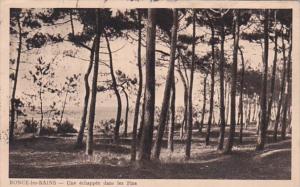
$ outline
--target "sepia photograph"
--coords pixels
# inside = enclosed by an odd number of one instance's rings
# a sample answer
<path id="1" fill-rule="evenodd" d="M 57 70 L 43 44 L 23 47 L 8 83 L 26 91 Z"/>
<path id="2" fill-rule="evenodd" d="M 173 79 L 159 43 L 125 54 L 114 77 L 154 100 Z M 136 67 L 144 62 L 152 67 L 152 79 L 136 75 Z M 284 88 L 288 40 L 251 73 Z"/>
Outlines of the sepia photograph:
<path id="1" fill-rule="evenodd" d="M 197 179 L 234 180 L 292 180 L 292 143 L 295 122 L 293 116 L 298 115 L 294 108 L 294 79 L 293 70 L 296 51 L 293 47 L 294 41 L 294 8 L 282 8 L 210 7 L 128 7 L 124 6 L 112 7 L 16 7 L 9 7 L 7 50 L 7 66 L 7 116 L 0 116 L 7 119 L 7 123 L 2 125 L 7 127 L 8 163 L 8 179 Z"/>

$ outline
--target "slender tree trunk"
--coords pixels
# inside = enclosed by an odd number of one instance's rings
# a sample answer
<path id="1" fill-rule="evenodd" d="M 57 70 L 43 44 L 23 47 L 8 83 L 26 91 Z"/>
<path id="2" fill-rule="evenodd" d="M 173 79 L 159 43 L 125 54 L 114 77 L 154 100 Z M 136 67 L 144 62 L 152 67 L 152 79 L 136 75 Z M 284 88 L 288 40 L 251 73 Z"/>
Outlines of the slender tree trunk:
<path id="1" fill-rule="evenodd" d="M 245 104 L 243 110 L 245 120 L 244 127 L 246 130 L 248 126 L 248 122 L 249 108 L 249 98 L 246 94 L 245 96 Z"/>
<path id="2" fill-rule="evenodd" d="M 117 82 L 114 74 L 114 70 L 113 63 L 112 54 L 110 46 L 110 43 L 108 38 L 106 34 L 105 33 L 105 38 L 106 40 L 109 57 L 110 65 L 110 72 L 112 80 L 112 86 L 117 99 L 117 110 L 116 121 L 114 129 L 114 134 L 113 141 L 116 143 L 118 143 L 119 139 L 119 131 L 121 123 L 122 104 L 121 97 L 118 88 Z"/>
<path id="3" fill-rule="evenodd" d="M 63 119 L 65 108 L 68 95 L 69 85 L 68 85 L 65 96 L 64 100 L 61 114 L 59 123 L 57 124 L 61 125 Z"/>
<path id="4" fill-rule="evenodd" d="M 61 124 L 63 119 L 66 103 L 68 94 L 69 86 L 70 86 L 69 83 L 66 91 L 65 99 L 63 105 L 62 111 L 61 113 L 61 117 L 59 123 L 60 126 Z M 70 18 L 72 33 L 74 37 L 74 27 L 72 15 L 72 8 L 70 11 Z"/>
<path id="5" fill-rule="evenodd" d="M 236 90 L 237 70 L 237 60 L 239 41 L 239 19 L 238 21 L 239 15 L 239 10 L 234 10 L 234 16 L 233 20 L 234 24 L 234 39 L 233 60 L 232 71 L 232 75 L 231 82 L 232 80 L 231 87 L 231 94 L 230 123 L 230 127 L 228 140 L 227 140 L 224 152 L 226 154 L 231 153 L 234 141 L 235 134 L 236 118 Z"/>
<path id="6" fill-rule="evenodd" d="M 184 117 L 182 123 L 182 139 L 184 135 L 185 132 L 186 134 L 188 119 L 188 89 L 189 87 L 187 86 L 185 91 L 184 92 Z"/>
<path id="7" fill-rule="evenodd" d="M 251 114 L 251 106 L 252 108 L 251 102 L 249 96 L 248 97 L 248 104 L 247 117 L 245 129 L 247 129 L 250 124 Z"/>
<path id="8" fill-rule="evenodd" d="M 283 109 L 283 117 L 282 121 L 281 136 L 282 140 L 286 139 L 286 134 L 287 122 L 287 118 L 288 108 L 290 107 L 291 101 L 291 90 L 292 88 L 291 83 L 292 85 L 291 78 L 291 65 L 292 61 L 291 57 L 292 47 L 292 25 L 290 26 L 289 41 L 289 51 L 288 56 L 287 73 L 287 77 L 286 75 L 287 83 L 287 92 L 285 95 L 285 101 Z"/>
<path id="9" fill-rule="evenodd" d="M 220 129 L 218 143 L 218 150 L 222 150 L 223 148 L 225 132 L 225 113 L 224 94 L 224 65 L 225 61 L 224 52 L 224 48 L 225 34 L 224 27 L 222 24 L 221 31 L 221 57 L 219 69 L 220 77 Z"/>
<path id="10" fill-rule="evenodd" d="M 275 89 L 275 80 L 276 76 L 277 60 L 277 45 L 278 37 L 276 29 L 275 31 L 275 35 L 274 44 L 275 42 L 274 51 L 274 55 L 272 71 L 271 86 L 269 94 L 268 112 L 267 117 L 267 128 L 266 128 L 267 130 L 270 122 L 272 106 L 273 106 L 273 101 Z M 275 25 L 276 27 L 276 9 L 274 12 Z"/>
<path id="11" fill-rule="evenodd" d="M 263 83 L 261 97 L 261 122 L 259 126 L 259 133 L 257 141 L 256 150 L 263 150 L 264 148 L 265 141 L 266 137 L 267 119 L 267 90 L 268 70 L 268 60 L 269 36 L 268 30 L 269 26 L 269 10 L 265 10 L 264 31 L 264 64 Z"/>
<path id="12" fill-rule="evenodd" d="M 183 132 L 186 132 L 187 128 L 188 118 L 188 96 L 189 84 L 189 80 L 187 72 L 187 69 L 185 65 L 185 63 L 182 59 L 182 64 L 184 75 L 183 72 L 180 76 L 182 77 L 182 81 L 186 82 L 184 83 L 183 83 L 185 88 L 184 93 L 184 106 L 185 108 L 184 113 L 184 117 L 182 123 L 182 131 L 181 129 L 182 134 L 181 138 L 183 138 Z M 178 52 L 180 56 L 182 56 L 181 51 L 180 53 L 180 49 Z"/>
<path id="13" fill-rule="evenodd" d="M 99 21 L 101 20 L 100 17 L 100 9 L 96 9 L 95 13 L 96 21 L 95 23 L 96 27 L 95 46 L 95 57 L 93 74 L 92 85 L 91 96 L 91 100 L 89 112 L 88 125 L 88 131 L 86 145 L 86 154 L 91 155 L 93 154 L 93 129 L 95 117 L 95 114 L 97 90 L 98 71 L 99 67 L 99 58 L 100 38 L 100 25 Z"/>
<path id="14" fill-rule="evenodd" d="M 290 101 L 290 104 L 288 109 L 287 124 L 287 129 L 288 131 L 286 132 L 291 133 L 292 128 L 291 125 L 291 119 L 292 121 L 291 114 L 292 116 L 291 105 L 292 101 Z M 291 96 L 291 93 L 290 94 Z"/>
<path id="15" fill-rule="evenodd" d="M 204 78 L 203 89 L 203 104 L 202 109 L 201 120 L 200 125 L 199 132 L 202 132 L 203 127 L 204 123 L 204 121 L 206 110 L 206 89 L 207 85 L 206 87 L 207 84 L 208 72 L 207 72 Z"/>
<path id="16" fill-rule="evenodd" d="M 166 120 L 164 132 L 165 134 L 165 132 L 168 133 L 168 129 L 170 120 L 171 113 L 170 115 L 171 110 L 170 112 L 170 105 L 172 104 L 169 104 L 169 110 L 168 108 L 167 112 L 166 116 L 167 114 Z M 170 97 L 169 102 L 171 102 L 171 97 Z M 170 95 L 173 93 L 171 91 Z M 155 146 L 154 144 L 154 148 L 155 150 Z"/>
<path id="17" fill-rule="evenodd" d="M 181 123 L 180 133 L 180 137 L 181 139 L 183 138 L 184 130 L 184 126 L 186 122 L 187 116 L 187 111 L 188 89 L 188 85 L 184 76 L 181 70 L 180 60 L 179 62 L 178 60 L 178 67 L 177 72 L 178 72 L 184 87 L 184 114 L 183 119 Z"/>
<path id="18" fill-rule="evenodd" d="M 173 143 L 174 135 L 174 131 L 175 123 L 176 113 L 175 115 L 176 111 L 175 112 L 176 108 L 175 106 L 176 98 L 176 90 L 175 77 L 174 75 L 172 86 L 172 91 L 171 104 L 170 109 L 171 107 L 171 123 L 169 125 L 168 143 L 168 150 L 169 148 L 170 152 L 173 152 L 174 150 L 174 141 Z"/>
<path id="19" fill-rule="evenodd" d="M 255 119 L 257 114 L 256 115 L 257 103 L 257 97 L 255 94 L 254 99 L 254 107 L 253 111 L 254 109 L 252 117 L 252 121 L 253 121 L 257 120 Z"/>
<path id="20" fill-rule="evenodd" d="M 144 124 L 143 131 L 141 139 L 140 146 L 139 162 L 142 163 L 145 161 L 149 161 L 151 156 L 152 141 L 153 135 L 154 118 L 155 110 L 155 48 L 156 28 L 155 13 L 155 9 L 150 9 L 149 7 L 148 12 L 148 19 L 147 30 L 146 47 L 147 45 L 146 54 L 146 73 L 145 96 L 145 109 Z"/>
<path id="21" fill-rule="evenodd" d="M 281 84 L 280 97 L 277 108 L 277 112 L 274 127 L 274 132 L 273 137 L 274 141 L 277 141 L 278 127 L 278 126 L 280 119 L 281 109 L 284 96 L 285 87 L 286 81 L 285 82 L 286 74 L 286 61 L 285 48 L 285 44 L 284 39 L 283 32 L 282 30 L 281 37 L 282 41 L 282 45 L 283 63 L 283 67 L 282 78 Z"/>
<path id="22" fill-rule="evenodd" d="M 144 123 L 145 109 L 145 91 L 144 93 L 142 107 L 142 111 L 141 120 L 139 128 L 139 130 L 137 138 L 139 142 L 140 142 L 142 135 Z"/>
<path id="23" fill-rule="evenodd" d="M 223 78 L 224 86 L 224 99 L 225 113 L 225 125 L 226 123 L 226 111 L 227 113 L 226 109 L 227 95 L 228 89 L 228 85 L 226 84 L 228 84 L 226 79 L 225 74 L 226 69 L 224 69 L 224 74 Z"/>
<path id="24" fill-rule="evenodd" d="M 214 86 L 215 82 L 214 78 L 215 70 L 215 51 L 214 38 L 215 30 L 214 32 L 214 27 L 211 23 L 211 29 L 212 37 L 211 35 L 212 41 L 211 47 L 212 53 L 212 58 L 211 75 L 211 81 L 210 98 L 210 107 L 208 121 L 206 137 L 205 141 L 206 145 L 210 145 L 209 144 L 211 129 L 212 121 L 214 106 Z"/>
<path id="25" fill-rule="evenodd" d="M 138 22 L 139 26 L 138 33 L 138 40 L 137 59 L 137 63 L 139 75 L 139 84 L 136 101 L 134 117 L 133 128 L 132 134 L 131 153 L 131 161 L 135 161 L 136 159 L 136 155 L 137 137 L 137 130 L 140 107 L 140 103 L 143 85 L 143 75 L 142 71 L 141 54 L 141 43 L 142 35 L 141 17 L 141 13 L 138 9 Z"/>
<path id="26" fill-rule="evenodd" d="M 70 17 L 70 21 L 72 34 L 74 37 L 75 33 L 73 20 L 73 11 L 74 10 L 70 9 L 70 15 L 69 13 Z"/>
<path id="27" fill-rule="evenodd" d="M 40 86 L 39 94 L 40 104 L 40 121 L 38 130 L 37 135 L 40 136 L 41 134 L 43 123 L 44 114 L 43 107 L 42 91 L 42 87 Z"/>
<path id="28" fill-rule="evenodd" d="M 80 128 L 78 134 L 76 143 L 75 147 L 82 147 L 83 143 L 84 130 L 86 125 L 86 121 L 88 109 L 88 106 L 90 94 L 89 77 L 89 76 L 91 72 L 94 60 L 95 50 L 95 39 L 94 39 L 92 48 L 90 52 L 90 61 L 86 72 L 84 76 L 85 92 L 83 110 L 81 120 Z"/>
<path id="29" fill-rule="evenodd" d="M 173 9 L 173 22 L 171 38 L 171 42 L 170 61 L 169 68 L 166 81 L 163 99 L 162 106 L 159 123 L 158 127 L 158 131 L 155 143 L 154 150 L 154 157 L 155 159 L 159 159 L 162 141 L 166 123 L 167 115 L 169 108 L 170 95 L 173 82 L 174 82 L 174 75 L 175 57 L 177 41 L 177 37 L 178 19 L 178 14 L 176 9 Z"/>
<path id="30" fill-rule="evenodd" d="M 291 119 L 292 121 L 291 117 L 292 113 L 291 108 L 291 104 L 292 102 L 290 98 L 289 105 L 287 113 L 287 132 L 290 133 L 291 133 L 292 128 L 291 125 Z M 291 89 L 289 93 L 288 93 L 291 99 L 292 92 L 291 94 L 292 90 L 291 92 Z"/>
<path id="31" fill-rule="evenodd" d="M 226 122 L 225 122 L 227 126 L 228 123 L 229 117 L 229 113 L 230 109 L 229 111 L 230 107 L 229 109 L 230 105 L 230 91 L 229 87 L 230 88 L 228 83 L 227 94 L 227 102 L 225 112 L 226 110 Z"/>
<path id="32" fill-rule="evenodd" d="M 128 94 L 125 89 L 126 88 L 122 87 L 122 90 L 124 94 L 126 99 L 126 104 L 125 115 L 125 119 L 124 126 L 125 124 L 124 129 L 124 136 L 127 137 L 128 125 L 128 120 L 129 106 L 129 101 Z"/>
<path id="33" fill-rule="evenodd" d="M 244 81 L 245 66 L 243 53 L 240 47 L 238 47 L 239 51 L 240 51 L 242 66 L 242 70 L 240 86 L 241 86 L 240 90 L 240 94 L 239 109 L 240 123 L 240 127 L 239 142 L 242 143 L 243 137 L 243 125 L 244 121 L 243 100 Z"/>
<path id="34" fill-rule="evenodd" d="M 272 129 L 274 129 L 274 119 L 276 119 L 276 113 L 278 102 L 277 100 L 274 100 L 273 104 L 274 103 L 272 108 L 270 120 L 270 124 L 272 124 L 272 126 L 268 126 Z"/>
<path id="35" fill-rule="evenodd" d="M 195 54 L 196 36 L 196 12 L 194 9 L 193 14 L 193 37 L 192 52 L 191 71 L 190 77 L 189 92 L 188 111 L 188 127 L 187 136 L 185 153 L 185 157 L 186 159 L 190 159 L 191 149 L 192 134 L 193 122 L 193 107 L 192 103 L 193 89 L 194 69 L 195 63 Z"/>
<path id="36" fill-rule="evenodd" d="M 21 57 L 22 41 L 22 31 L 19 14 L 17 17 L 17 24 L 19 31 L 18 36 L 19 42 L 18 40 L 17 56 L 16 63 L 16 67 L 13 86 L 12 92 L 12 96 L 10 101 L 11 107 L 10 115 L 11 119 L 10 118 L 9 136 L 9 141 L 12 142 L 13 142 L 14 138 L 15 118 L 15 112 L 16 114 L 15 106 L 16 94 L 18 77 L 20 62 Z"/>
<path id="37" fill-rule="evenodd" d="M 261 111 L 260 109 L 257 115 L 256 124 L 256 131 L 257 129 L 256 134 L 258 135 L 260 130 L 259 126 L 261 117 Z M 259 98 L 259 100 L 260 100 L 260 99 Z"/>

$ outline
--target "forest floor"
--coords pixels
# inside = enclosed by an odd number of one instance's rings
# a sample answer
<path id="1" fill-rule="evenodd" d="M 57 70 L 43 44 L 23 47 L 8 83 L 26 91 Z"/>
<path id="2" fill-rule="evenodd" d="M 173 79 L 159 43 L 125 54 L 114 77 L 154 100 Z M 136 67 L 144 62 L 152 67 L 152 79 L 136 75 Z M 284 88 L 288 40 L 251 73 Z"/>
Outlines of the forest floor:
<path id="1" fill-rule="evenodd" d="M 76 134 L 67 136 L 45 136 L 34 138 L 28 136 L 18 137 L 14 144 L 10 146 L 9 169 L 9 178 L 104 178 L 108 179 L 129 178 L 176 179 L 256 179 L 289 180 L 291 177 L 291 140 L 289 136 L 286 140 L 272 141 L 271 135 L 267 138 L 267 142 L 264 151 L 255 152 L 256 134 L 254 129 L 249 129 L 244 131 L 244 140 L 242 144 L 235 142 L 233 149 L 233 153 L 229 155 L 224 155 L 216 150 L 217 144 L 218 128 L 213 128 L 210 145 L 206 147 L 204 141 L 205 133 L 193 132 L 193 138 L 191 154 L 191 159 L 187 161 L 184 159 L 185 147 L 185 141 L 179 139 L 176 131 L 174 143 L 174 151 L 171 155 L 166 148 L 167 141 L 163 141 L 163 147 L 160 161 L 153 162 L 145 167 L 141 168 L 137 167 L 136 164 L 130 164 L 130 136 L 127 138 L 122 137 L 120 144 L 116 145 L 111 142 L 111 139 L 96 134 L 94 138 L 95 142 L 94 147 L 95 151 L 92 157 L 89 157 L 84 154 L 84 149 L 80 150 L 74 148 L 74 143 L 76 139 Z M 236 137 L 240 134 L 236 133 Z"/>

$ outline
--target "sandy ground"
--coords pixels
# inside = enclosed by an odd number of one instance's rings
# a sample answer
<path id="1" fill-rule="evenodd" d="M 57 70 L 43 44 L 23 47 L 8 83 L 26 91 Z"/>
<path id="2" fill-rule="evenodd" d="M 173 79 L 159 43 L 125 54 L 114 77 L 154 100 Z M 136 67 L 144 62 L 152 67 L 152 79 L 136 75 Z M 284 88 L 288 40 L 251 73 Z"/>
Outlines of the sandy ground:
<path id="1" fill-rule="evenodd" d="M 119 145 L 113 145 L 110 138 L 104 138 L 100 135 L 95 135 L 95 151 L 93 156 L 89 157 L 84 154 L 84 149 L 80 150 L 74 150 L 74 145 L 76 134 L 68 136 L 47 136 L 35 138 L 28 136 L 19 137 L 14 144 L 10 146 L 9 171 L 10 178 L 117 178 L 130 178 L 181 179 L 256 179 L 289 180 L 291 177 L 291 139 L 281 140 L 277 142 L 273 142 L 270 134 L 267 140 L 267 144 L 264 151 L 258 152 L 255 151 L 256 134 L 254 129 L 245 130 L 244 135 L 244 140 L 242 144 L 235 142 L 232 155 L 224 155 L 216 150 L 218 133 L 217 128 L 213 128 L 211 143 L 209 146 L 205 146 L 204 141 L 205 133 L 193 132 L 193 139 L 191 155 L 191 159 L 187 161 L 184 158 L 185 140 L 180 140 L 177 133 L 175 135 L 175 150 L 171 154 L 166 148 L 166 141 L 164 142 L 160 161 L 153 162 L 143 168 L 139 168 L 134 164 L 130 163 L 130 138 L 122 138 Z"/>

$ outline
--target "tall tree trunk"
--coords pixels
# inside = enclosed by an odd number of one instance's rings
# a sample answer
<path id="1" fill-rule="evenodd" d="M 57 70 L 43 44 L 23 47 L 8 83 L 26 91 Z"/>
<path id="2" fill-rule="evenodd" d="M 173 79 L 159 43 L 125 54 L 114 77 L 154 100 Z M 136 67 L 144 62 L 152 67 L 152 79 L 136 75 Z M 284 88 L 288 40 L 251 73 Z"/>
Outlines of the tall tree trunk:
<path id="1" fill-rule="evenodd" d="M 225 36 L 224 25 L 222 25 L 221 30 L 221 58 L 219 67 L 220 79 L 220 129 L 218 143 L 218 150 L 222 150 L 223 148 L 225 132 L 225 113 L 224 94 L 224 65 L 225 61 L 224 52 L 224 46 Z"/>
<path id="2" fill-rule="evenodd" d="M 245 120 L 244 127 L 246 130 L 248 126 L 248 121 L 249 109 L 250 105 L 249 107 L 249 98 L 246 94 L 245 96 L 245 104 L 243 110 Z"/>
<path id="3" fill-rule="evenodd" d="M 138 40 L 137 59 L 137 63 L 139 75 L 139 83 L 136 101 L 135 108 L 134 118 L 132 135 L 131 152 L 131 161 L 135 161 L 136 159 L 136 155 L 137 137 L 137 130 L 138 122 L 140 107 L 140 103 L 143 85 L 143 75 L 142 71 L 141 54 L 141 45 L 142 35 L 141 17 L 141 13 L 138 9 L 138 22 L 139 26 L 138 33 Z"/>
<path id="4" fill-rule="evenodd" d="M 175 103 L 176 101 L 176 91 L 175 76 L 174 76 L 172 85 L 172 89 L 171 104 L 170 109 L 171 107 L 171 123 L 169 125 L 168 143 L 168 150 L 169 148 L 170 152 L 173 152 L 174 148 L 174 144 L 173 140 L 174 138 L 174 131 L 175 123 L 176 113 L 175 115 L 176 111 Z"/>
<path id="5" fill-rule="evenodd" d="M 40 86 L 39 94 L 40 106 L 40 120 L 39 127 L 37 133 L 38 136 L 42 135 L 41 134 L 43 123 L 44 116 L 43 105 L 42 91 L 42 87 Z"/>
<path id="6" fill-rule="evenodd" d="M 226 114 L 226 120 L 225 124 L 227 125 L 228 124 L 230 107 L 230 87 L 228 83 L 227 88 L 228 86 L 227 91 L 227 97 L 226 110 L 225 108 Z"/>
<path id="7" fill-rule="evenodd" d="M 129 99 L 128 94 L 125 89 L 126 88 L 122 86 L 122 90 L 125 96 L 126 100 L 126 105 L 125 114 L 124 129 L 124 136 L 127 137 L 128 126 L 128 122 L 129 106 Z"/>
<path id="8" fill-rule="evenodd" d="M 291 117 L 292 113 L 292 109 L 291 111 L 292 104 L 291 106 L 292 101 L 290 98 L 289 105 L 287 113 L 287 132 L 290 133 L 291 133 L 292 127 L 291 128 L 291 123 L 292 117 L 291 119 L 292 115 Z M 292 93 L 290 92 L 292 92 L 291 88 L 289 93 L 288 91 L 288 97 L 289 95 L 291 99 L 292 97 Z"/>
<path id="9" fill-rule="evenodd" d="M 188 91 L 189 87 L 187 86 L 185 91 L 184 92 L 184 117 L 182 121 L 182 130 L 181 128 L 182 133 L 181 135 L 183 136 L 181 136 L 183 139 L 184 133 L 186 133 L 188 120 Z"/>
<path id="10" fill-rule="evenodd" d="M 256 115 L 257 103 L 257 97 L 255 93 L 254 98 L 254 104 L 253 102 L 254 106 L 252 118 L 251 122 L 252 120 L 253 122 L 257 119 L 255 119 L 257 114 Z"/>
<path id="11" fill-rule="evenodd" d="M 160 118 L 159 122 L 157 135 L 154 148 L 154 157 L 155 159 L 159 159 L 162 141 L 167 117 L 168 110 L 169 110 L 170 96 L 172 85 L 174 81 L 174 75 L 175 57 L 177 41 L 178 16 L 177 9 L 173 9 L 173 22 L 171 38 L 170 62 L 166 81 L 163 99 L 161 112 L 160 114 Z"/>
<path id="12" fill-rule="evenodd" d="M 268 71 L 268 61 L 269 37 L 268 29 L 269 27 L 269 10 L 265 10 L 264 17 L 265 17 L 264 24 L 264 63 L 263 82 L 261 97 L 261 121 L 259 127 L 259 132 L 257 141 L 256 150 L 263 150 L 264 148 L 265 141 L 266 137 L 267 119 L 267 91 Z"/>
<path id="13" fill-rule="evenodd" d="M 170 112 L 170 105 L 172 104 L 169 104 L 169 110 L 168 108 L 167 112 L 166 116 L 167 114 L 165 125 L 166 123 L 165 127 L 164 134 L 165 132 L 168 133 L 168 129 L 170 120 L 171 112 L 170 114 L 171 110 Z M 171 97 L 170 97 L 169 102 L 171 102 Z M 170 96 L 172 94 L 172 92 L 170 92 Z M 155 150 L 155 145 L 154 148 Z"/>
<path id="14" fill-rule="evenodd" d="M 184 132 L 184 127 L 186 122 L 187 116 L 187 109 L 188 103 L 187 105 L 188 101 L 187 102 L 188 98 L 188 85 L 186 80 L 182 72 L 180 62 L 178 59 L 178 67 L 177 72 L 178 72 L 184 87 L 184 114 L 183 119 L 181 123 L 180 133 L 180 137 L 182 140 Z"/>
<path id="15" fill-rule="evenodd" d="M 184 86 L 184 117 L 182 123 L 181 135 L 180 136 L 182 140 L 184 133 L 187 129 L 188 117 L 188 96 L 189 84 L 189 80 L 186 66 L 184 61 L 182 60 L 182 65 L 184 74 L 182 73 L 180 65 L 180 62 L 178 62 L 179 66 L 178 65 L 179 69 L 180 76 L 183 82 Z M 180 50 L 178 50 L 179 56 L 183 59 L 183 57 Z"/>
<path id="16" fill-rule="evenodd" d="M 196 10 L 194 10 L 193 13 L 193 36 L 192 53 L 191 70 L 189 87 L 189 91 L 188 110 L 188 127 L 186 145 L 185 154 L 185 158 L 188 159 L 190 158 L 191 150 L 192 133 L 193 123 L 193 107 L 192 103 L 193 89 L 194 69 L 195 63 L 195 54 L 196 36 Z"/>
<path id="17" fill-rule="evenodd" d="M 202 132 L 203 127 L 204 123 L 204 121 L 206 110 L 206 90 L 207 86 L 206 86 L 207 84 L 208 72 L 207 72 L 204 78 L 203 89 L 203 104 L 202 109 L 201 120 L 200 125 L 199 132 Z"/>
<path id="18" fill-rule="evenodd" d="M 59 120 L 58 124 L 61 125 L 63 118 L 65 110 L 66 103 L 68 94 L 68 92 L 70 84 L 68 84 L 66 91 L 65 98 L 63 104 L 62 110 L 60 118 L 60 122 Z M 72 14 L 72 10 L 70 10 L 70 18 L 72 33 L 74 37 L 74 28 Z"/>
<path id="19" fill-rule="evenodd" d="M 278 102 L 276 99 L 277 99 L 277 98 L 272 102 L 274 103 L 272 107 L 270 119 L 270 122 L 269 127 L 272 129 L 274 129 L 274 119 L 276 119 L 276 113 Z M 271 123 L 271 127 L 270 125 Z"/>
<path id="20" fill-rule="evenodd" d="M 122 105 L 121 97 L 119 92 L 117 82 L 114 74 L 114 70 L 113 63 L 112 54 L 110 46 L 110 43 L 107 35 L 105 32 L 105 38 L 106 40 L 109 57 L 110 67 L 110 72 L 112 80 L 112 86 L 117 99 L 117 112 L 115 125 L 114 130 L 113 142 L 118 143 L 119 139 L 119 131 L 121 123 L 121 119 Z"/>
<path id="21" fill-rule="evenodd" d="M 142 135 L 144 123 L 145 109 L 145 90 L 144 93 L 142 107 L 142 111 L 140 124 L 138 133 L 137 138 L 138 142 L 140 142 Z"/>
<path id="22" fill-rule="evenodd" d="M 268 129 L 269 123 L 270 123 L 272 107 L 273 105 L 273 101 L 275 89 L 276 70 L 277 66 L 277 54 L 278 48 L 277 50 L 277 45 L 278 37 L 276 29 L 275 31 L 275 35 L 274 44 L 275 42 L 274 51 L 274 55 L 272 71 L 271 86 L 269 94 L 268 112 L 267 117 L 267 128 L 265 129 Z M 274 12 L 275 26 L 275 30 L 276 28 L 277 23 L 276 16 L 276 9 Z"/>
<path id="23" fill-rule="evenodd" d="M 232 80 L 231 87 L 231 99 L 230 118 L 230 127 L 228 140 L 227 140 L 224 152 L 226 154 L 231 153 L 234 141 L 235 134 L 236 118 L 236 90 L 237 70 L 237 58 L 238 54 L 239 38 L 239 20 L 238 20 L 240 12 L 238 11 L 240 10 L 234 10 L 234 16 L 233 20 L 234 26 L 234 42 L 233 47 L 234 45 L 233 54 L 232 74 L 231 82 Z"/>
<path id="24" fill-rule="evenodd" d="M 256 124 L 256 134 L 258 135 L 260 130 L 259 126 L 261 117 L 261 110 L 259 109 L 259 105 L 258 107 L 259 111 L 257 115 Z M 260 99 L 261 98 L 257 99 L 260 100 Z"/>
<path id="25" fill-rule="evenodd" d="M 185 80 L 184 87 L 185 88 L 184 93 L 184 117 L 182 123 L 182 136 L 181 136 L 183 139 L 183 132 L 186 132 L 187 128 L 188 118 L 188 95 L 189 85 L 189 81 L 187 71 L 187 69 L 183 60 L 182 59 L 182 64 L 184 75 L 182 74 L 183 79 L 182 80 L 182 81 Z"/>
<path id="26" fill-rule="evenodd" d="M 18 76 L 20 63 L 22 44 L 22 30 L 20 20 L 20 15 L 18 15 L 17 18 L 17 25 L 19 30 L 18 35 L 18 39 L 19 39 L 18 43 L 17 54 L 16 64 L 16 68 L 14 76 L 14 81 L 13 85 L 12 94 L 10 102 L 11 107 L 10 114 L 11 120 L 10 118 L 9 136 L 9 141 L 12 142 L 13 142 L 14 138 L 15 118 L 15 112 L 16 114 L 15 105 L 16 95 Z"/>
<path id="27" fill-rule="evenodd" d="M 281 84 L 280 93 L 280 97 L 277 108 L 277 112 L 275 120 L 274 129 L 273 137 L 274 141 L 277 141 L 278 127 L 278 126 L 280 119 L 281 109 L 284 96 L 285 87 L 286 81 L 285 82 L 286 74 L 286 59 L 285 50 L 285 45 L 283 31 L 281 31 L 282 46 L 283 62 L 283 68 Z"/>
<path id="28" fill-rule="evenodd" d="M 241 86 L 240 88 L 240 92 L 239 109 L 240 123 L 240 127 L 239 142 L 242 143 L 243 135 L 243 129 L 244 117 L 244 113 L 243 98 L 244 82 L 245 65 L 244 60 L 243 52 L 240 47 L 238 47 L 241 57 L 242 66 L 242 70 L 240 86 Z"/>
<path id="29" fill-rule="evenodd" d="M 94 65 L 92 82 L 91 99 L 89 112 L 88 125 L 88 129 L 86 145 L 86 154 L 91 155 L 93 154 L 93 131 L 95 116 L 96 101 L 97 91 L 98 71 L 99 67 L 99 59 L 100 39 L 100 35 L 101 37 L 100 30 L 100 9 L 96 9 L 95 14 L 96 19 L 95 20 L 96 29 L 95 44 L 95 58 Z"/>
<path id="30" fill-rule="evenodd" d="M 248 95 L 247 99 L 248 97 L 247 101 L 248 99 L 248 105 L 247 116 L 245 128 L 246 130 L 250 124 L 251 114 L 251 107 L 252 107 L 250 98 Z"/>
<path id="31" fill-rule="evenodd" d="M 141 164 L 145 161 L 150 160 L 151 154 L 152 143 L 153 133 L 154 120 L 155 108 L 155 48 L 156 28 L 155 13 L 155 9 L 150 9 L 149 7 L 148 12 L 148 19 L 147 30 L 146 47 L 147 45 L 146 54 L 146 73 L 145 96 L 145 108 L 144 125 L 139 150 L 140 148 L 139 161 Z"/>
<path id="32" fill-rule="evenodd" d="M 281 134 L 281 138 L 284 140 L 286 137 L 287 119 L 287 115 L 288 109 L 290 107 L 291 103 L 291 94 L 292 89 L 291 74 L 292 74 L 291 69 L 292 65 L 291 67 L 292 59 L 291 60 L 292 45 L 292 24 L 290 25 L 289 42 L 289 51 L 288 56 L 287 73 L 286 77 L 287 85 L 287 92 L 285 95 L 285 101 L 283 109 L 283 116 L 282 123 Z"/>
<path id="33" fill-rule="evenodd" d="M 59 123 L 57 124 L 61 125 L 63 118 L 66 105 L 68 95 L 69 85 L 70 84 L 68 84 L 65 96 L 64 100 L 61 114 Z"/>
<path id="34" fill-rule="evenodd" d="M 90 95 L 90 91 L 89 80 L 89 76 L 91 72 L 94 60 L 95 52 L 95 39 L 94 39 L 91 51 L 90 52 L 90 61 L 86 72 L 84 76 L 85 92 L 83 110 L 81 120 L 80 128 L 78 134 L 76 143 L 75 147 L 82 147 L 83 143 L 84 130 L 86 125 L 86 120 L 87 116 L 89 99 Z"/>
<path id="35" fill-rule="evenodd" d="M 211 129 L 212 121 L 214 106 L 214 86 L 215 82 L 214 78 L 215 70 L 215 51 L 214 38 L 215 30 L 214 32 L 214 27 L 211 23 L 210 28 L 211 26 L 211 31 L 212 35 L 211 37 L 212 45 L 211 43 L 212 57 L 211 75 L 211 81 L 210 98 L 210 107 L 208 121 L 206 137 L 205 141 L 206 145 L 210 145 L 209 144 Z"/>

